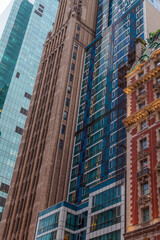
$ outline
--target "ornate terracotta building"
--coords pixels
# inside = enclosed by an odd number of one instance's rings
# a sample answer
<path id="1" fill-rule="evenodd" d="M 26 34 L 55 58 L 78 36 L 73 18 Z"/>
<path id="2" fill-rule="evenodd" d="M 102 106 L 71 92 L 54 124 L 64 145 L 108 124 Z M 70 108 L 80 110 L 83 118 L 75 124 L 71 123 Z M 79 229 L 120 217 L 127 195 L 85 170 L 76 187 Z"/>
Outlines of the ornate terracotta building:
<path id="1" fill-rule="evenodd" d="M 0 231 L 0 239 L 6 240 L 26 240 L 30 240 L 34 239 L 37 218 L 40 211 L 62 200 L 66 200 L 67 196 L 68 186 L 73 145 L 76 121 L 76 116 L 78 105 L 84 59 L 85 47 L 94 39 L 96 27 L 98 0 L 60 0 L 59 7 L 53 31 L 49 33 L 45 43 L 43 52 L 34 89 L 30 107 L 14 171 L 10 189 L 3 216 Z"/>
<path id="2" fill-rule="evenodd" d="M 147 41 L 147 46 L 143 40 L 139 39 L 137 41 L 137 54 L 141 52 L 141 56 L 126 77 L 127 79 L 127 86 L 124 91 L 127 93 L 127 118 L 123 121 L 127 129 L 127 185 L 126 200 L 127 204 L 126 211 L 126 229 L 125 240 L 137 239 L 138 240 L 160 240 L 160 29 L 155 33 L 150 35 L 149 39 Z"/>

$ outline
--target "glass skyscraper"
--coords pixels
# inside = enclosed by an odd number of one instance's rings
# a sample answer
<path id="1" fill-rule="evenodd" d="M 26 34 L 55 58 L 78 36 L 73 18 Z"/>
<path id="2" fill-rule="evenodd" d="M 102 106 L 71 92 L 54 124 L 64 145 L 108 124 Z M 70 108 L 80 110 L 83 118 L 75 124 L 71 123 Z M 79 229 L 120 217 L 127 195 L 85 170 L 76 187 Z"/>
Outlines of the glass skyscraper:
<path id="1" fill-rule="evenodd" d="M 123 89 L 126 85 L 125 76 L 127 72 L 136 59 L 135 48 L 135 40 L 139 37 L 145 39 L 148 33 L 156 30 L 157 26 L 156 21 L 152 22 L 151 11 L 160 14 L 157 9 L 159 9 L 159 1 L 125 0 L 100 0 L 99 4 L 97 24 L 97 34 L 95 39 L 86 49 L 86 53 L 79 106 L 79 111 L 77 121 L 77 129 L 75 135 L 75 144 L 73 156 L 68 197 L 68 202 L 63 202 L 45 210 L 39 214 L 35 239 L 64 239 L 73 240 L 77 239 L 108 240 L 118 240 L 123 239 L 123 235 L 125 231 L 125 179 L 126 171 L 125 167 L 126 163 L 126 132 L 122 121 L 126 116 L 126 98 Z"/>
<path id="2" fill-rule="evenodd" d="M 51 2 L 48 0 L 36 0 L 33 2 L 26 0 L 15 0 L 1 39 L 0 42 L 0 153 L 0 216 L 1 218 L 7 195 L 18 151 L 28 110 L 35 80 L 42 52 L 43 47 L 48 31 L 52 30 L 53 24 L 54 23 L 59 1 L 55 0 Z"/>
<path id="3" fill-rule="evenodd" d="M 75 140 L 75 144 L 69 195 L 69 202 L 78 204 L 86 200 L 89 196 L 90 188 L 94 185 L 98 184 L 104 180 L 108 180 L 112 183 L 118 182 L 124 179 L 125 171 L 125 150 L 126 146 L 125 141 L 126 135 L 122 120 L 125 116 L 126 112 L 126 101 L 121 82 L 125 75 L 128 65 L 133 63 L 135 51 L 134 41 L 138 37 L 144 38 L 144 26 L 143 11 L 144 7 L 142 1 L 99 1 L 99 11 L 97 23 L 97 39 L 87 47 L 85 60 L 81 94 L 79 111 L 77 123 L 77 130 Z M 129 57 L 132 56 L 133 60 Z"/>
<path id="4" fill-rule="evenodd" d="M 99 184 L 101 182 L 107 180 L 109 184 L 117 182 L 123 182 L 125 174 L 125 168 L 126 132 L 122 120 L 126 114 L 126 101 L 123 89 L 125 85 L 125 76 L 135 59 L 135 39 L 139 37 L 144 39 L 147 32 L 151 30 L 146 24 L 145 14 L 146 8 L 154 8 L 145 1 L 107 1 L 101 0 L 99 3 L 99 11 L 97 23 L 97 38 L 86 49 L 86 53 L 79 110 L 76 135 L 73 161 L 69 194 L 69 202 L 80 204 L 88 198 L 93 185 Z"/>

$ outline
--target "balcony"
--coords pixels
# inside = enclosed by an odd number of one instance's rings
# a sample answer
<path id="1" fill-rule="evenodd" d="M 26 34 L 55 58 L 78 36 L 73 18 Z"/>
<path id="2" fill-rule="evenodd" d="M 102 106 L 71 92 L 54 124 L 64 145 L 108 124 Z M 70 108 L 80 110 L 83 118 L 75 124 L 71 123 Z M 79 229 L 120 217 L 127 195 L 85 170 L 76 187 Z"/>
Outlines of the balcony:
<path id="1" fill-rule="evenodd" d="M 146 149 L 144 150 L 139 151 L 138 156 L 138 160 L 140 160 L 144 158 L 149 155 L 150 152 Z"/>
<path id="2" fill-rule="evenodd" d="M 149 168 L 145 168 L 141 170 L 141 171 L 137 173 L 137 179 L 141 181 L 142 180 L 144 180 L 144 178 L 149 177 L 150 173 L 150 169 Z"/>
<path id="3" fill-rule="evenodd" d="M 138 200 L 138 204 L 140 205 L 144 205 L 148 202 L 151 201 L 151 195 L 150 194 L 147 194 L 140 196 Z"/>
<path id="4" fill-rule="evenodd" d="M 139 102 L 146 98 L 147 94 L 146 91 L 141 91 L 136 97 L 136 101 Z"/>

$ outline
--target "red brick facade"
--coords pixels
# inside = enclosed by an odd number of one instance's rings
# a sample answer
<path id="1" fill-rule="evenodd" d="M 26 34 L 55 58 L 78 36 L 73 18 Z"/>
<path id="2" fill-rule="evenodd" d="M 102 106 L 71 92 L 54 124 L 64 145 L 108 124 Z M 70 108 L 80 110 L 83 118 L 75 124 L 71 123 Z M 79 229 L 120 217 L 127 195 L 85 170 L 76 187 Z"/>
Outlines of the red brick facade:
<path id="1" fill-rule="evenodd" d="M 127 94 L 127 118 L 123 121 L 127 129 L 127 195 L 126 229 L 125 240 L 137 239 L 138 240 L 160 240 L 160 143 L 160 85 L 159 81 L 160 77 L 160 50 L 156 50 L 147 61 L 140 62 L 127 76 L 127 88 L 124 90 Z"/>

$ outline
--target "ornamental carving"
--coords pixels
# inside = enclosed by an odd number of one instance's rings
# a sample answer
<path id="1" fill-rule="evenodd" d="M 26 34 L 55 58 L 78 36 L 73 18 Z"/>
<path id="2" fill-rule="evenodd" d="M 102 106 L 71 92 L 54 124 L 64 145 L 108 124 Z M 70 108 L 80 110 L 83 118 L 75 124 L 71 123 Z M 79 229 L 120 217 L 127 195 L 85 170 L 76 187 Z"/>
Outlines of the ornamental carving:
<path id="1" fill-rule="evenodd" d="M 160 66 L 158 66 L 160 65 L 156 66 L 153 70 L 148 73 L 147 73 L 141 77 L 136 81 L 132 84 L 128 86 L 124 89 L 124 92 L 127 94 L 131 93 L 131 92 L 141 85 L 141 84 L 146 82 L 154 77 L 157 77 L 160 72 Z"/>
<path id="2" fill-rule="evenodd" d="M 157 111 L 160 107 L 160 99 L 158 99 L 154 101 L 141 109 L 128 117 L 127 118 L 123 120 L 123 122 L 126 127 L 130 127 L 132 125 L 137 123 L 146 118 L 151 114 L 152 114 Z"/>
<path id="3" fill-rule="evenodd" d="M 145 194 L 147 195 L 143 195 L 139 197 L 138 202 L 139 205 L 144 205 L 149 201 L 151 201 L 151 197 L 150 194 Z"/>
<path id="4" fill-rule="evenodd" d="M 146 98 L 147 94 L 145 90 L 144 92 L 142 92 L 136 96 L 136 100 L 137 102 L 141 102 L 142 100 Z"/>
<path id="5" fill-rule="evenodd" d="M 140 160 L 144 158 L 149 155 L 150 152 L 147 150 L 143 150 L 139 152 L 138 155 L 138 160 Z"/>
<path id="6" fill-rule="evenodd" d="M 146 168 L 143 169 L 137 173 L 137 178 L 140 182 L 144 182 L 147 177 L 149 177 L 150 173 L 150 169 L 146 167 Z"/>
<path id="7" fill-rule="evenodd" d="M 158 30 L 154 33 L 149 33 L 149 38 L 147 40 L 148 43 L 151 44 L 156 40 L 159 38 L 160 34 L 160 29 Z"/>

